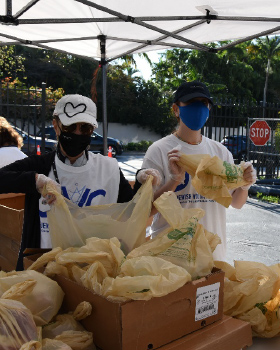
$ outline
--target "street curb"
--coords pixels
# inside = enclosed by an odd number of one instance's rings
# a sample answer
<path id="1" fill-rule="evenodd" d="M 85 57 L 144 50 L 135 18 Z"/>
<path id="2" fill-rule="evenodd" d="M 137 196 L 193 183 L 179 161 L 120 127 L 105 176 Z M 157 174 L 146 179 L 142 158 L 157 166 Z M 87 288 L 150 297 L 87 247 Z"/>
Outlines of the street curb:
<path id="1" fill-rule="evenodd" d="M 124 153 L 123 151 L 121 155 L 123 156 L 128 155 L 132 156 L 130 155 L 139 155 L 144 156 L 145 154 L 145 152 L 131 151 L 124 151 Z"/>

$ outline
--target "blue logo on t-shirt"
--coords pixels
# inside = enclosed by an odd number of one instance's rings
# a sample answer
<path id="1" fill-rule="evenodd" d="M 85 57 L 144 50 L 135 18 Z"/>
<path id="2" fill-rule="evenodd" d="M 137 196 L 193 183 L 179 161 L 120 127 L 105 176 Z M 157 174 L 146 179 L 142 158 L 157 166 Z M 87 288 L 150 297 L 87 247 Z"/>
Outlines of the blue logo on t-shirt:
<path id="1" fill-rule="evenodd" d="M 61 188 L 63 196 L 79 206 L 80 207 L 86 206 L 90 206 L 93 199 L 96 197 L 101 195 L 101 196 L 105 197 L 106 193 L 106 191 L 102 189 L 96 190 L 90 193 L 90 189 L 86 188 L 81 189 L 83 190 L 78 190 L 78 188 L 74 189 L 76 190 L 69 193 L 68 193 L 66 188 L 67 187 L 63 186 Z"/>
<path id="2" fill-rule="evenodd" d="M 181 191 L 182 190 L 188 185 L 189 181 L 189 177 L 190 177 L 188 173 L 186 171 L 185 173 L 185 178 L 184 183 L 181 184 L 176 187 L 175 192 Z"/>

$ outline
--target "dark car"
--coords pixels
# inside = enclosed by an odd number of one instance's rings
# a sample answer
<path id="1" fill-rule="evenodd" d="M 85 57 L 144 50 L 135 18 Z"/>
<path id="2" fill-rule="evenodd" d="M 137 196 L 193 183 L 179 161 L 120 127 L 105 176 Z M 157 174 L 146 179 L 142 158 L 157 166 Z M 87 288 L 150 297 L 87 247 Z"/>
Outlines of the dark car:
<path id="1" fill-rule="evenodd" d="M 94 131 L 91 137 L 90 150 L 90 151 L 94 153 L 103 153 L 103 136 L 102 136 L 95 132 Z M 113 157 L 116 157 L 116 155 L 121 155 L 123 151 L 123 143 L 119 140 L 114 138 L 108 137 L 107 138 L 107 143 L 108 147 L 111 146 L 112 152 Z M 51 139 L 56 140 L 56 134 L 53 126 L 49 126 L 45 128 L 45 137 L 47 137 Z M 37 135 L 41 135 L 40 131 Z"/>
<path id="2" fill-rule="evenodd" d="M 248 151 L 247 148 L 247 136 L 243 135 L 232 135 L 230 136 L 225 136 L 221 142 L 232 154 L 235 161 L 239 163 L 242 161 L 247 161 L 247 151 L 249 152 L 249 159 L 257 166 L 267 166 L 268 162 L 272 162 L 275 166 L 279 166 L 280 158 L 279 152 L 277 152 L 276 147 L 272 145 L 270 141 L 265 144 L 267 145 L 261 146 L 257 146 L 252 143 L 254 142 L 249 141 L 249 146 Z"/>
<path id="3" fill-rule="evenodd" d="M 239 163 L 243 160 L 246 160 L 247 156 L 247 136 L 241 135 L 234 135 L 230 136 L 225 136 L 221 142 L 232 154 L 234 159 L 236 159 Z"/>
<path id="4" fill-rule="evenodd" d="M 13 126 L 16 131 L 22 136 L 23 140 L 23 146 L 21 149 L 22 153 L 23 152 L 27 155 L 36 154 L 38 145 L 40 146 L 40 150 L 42 153 L 42 138 L 38 136 L 34 136 L 29 134 L 21 129 L 15 126 Z M 46 138 L 45 141 L 45 153 L 50 152 L 56 149 L 57 142 L 51 139 Z"/>

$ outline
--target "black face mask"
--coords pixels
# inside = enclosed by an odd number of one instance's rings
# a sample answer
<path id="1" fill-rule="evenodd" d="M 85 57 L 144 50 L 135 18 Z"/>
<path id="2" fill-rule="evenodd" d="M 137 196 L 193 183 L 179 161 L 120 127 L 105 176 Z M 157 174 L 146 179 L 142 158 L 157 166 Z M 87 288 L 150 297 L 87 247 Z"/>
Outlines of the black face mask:
<path id="1" fill-rule="evenodd" d="M 82 153 L 82 152 L 86 150 L 86 149 L 90 143 L 91 139 L 91 135 L 75 134 L 76 133 L 61 132 L 59 136 L 59 142 L 61 145 L 66 154 L 71 157 L 75 157 Z"/>

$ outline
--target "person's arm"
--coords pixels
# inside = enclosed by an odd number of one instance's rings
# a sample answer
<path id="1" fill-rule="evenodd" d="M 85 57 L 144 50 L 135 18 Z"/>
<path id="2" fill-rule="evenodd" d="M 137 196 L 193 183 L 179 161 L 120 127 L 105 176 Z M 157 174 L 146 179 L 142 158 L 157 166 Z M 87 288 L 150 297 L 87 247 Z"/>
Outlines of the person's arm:
<path id="1" fill-rule="evenodd" d="M 179 184 L 180 185 L 184 181 L 185 177 L 185 172 L 177 163 L 180 157 L 180 151 L 176 149 L 173 149 L 167 153 L 168 160 L 169 178 L 164 180 L 162 186 L 158 187 L 154 194 L 154 201 L 164 193 L 170 191 L 175 191 L 175 190 Z M 156 169 L 163 178 L 163 174 L 161 170 L 151 163 L 148 163 L 151 167 Z M 157 213 L 157 209 L 153 206 L 151 211 L 151 215 L 153 215 Z"/>
<path id="2" fill-rule="evenodd" d="M 122 169 L 119 169 L 120 173 L 119 193 L 118 196 L 117 203 L 123 203 L 128 202 L 132 199 L 134 195 L 134 191 L 128 181 L 124 176 L 121 170 Z"/>
<path id="3" fill-rule="evenodd" d="M 35 174 L 36 174 L 32 160 L 28 157 L 10 164 L 0 169 L 0 193 L 25 193 L 29 192 L 36 190 Z"/>
<path id="4" fill-rule="evenodd" d="M 242 190 L 241 188 L 237 188 L 232 194 L 232 199 L 231 206 L 236 209 L 241 209 L 246 202 L 248 197 L 248 190 Z"/>

